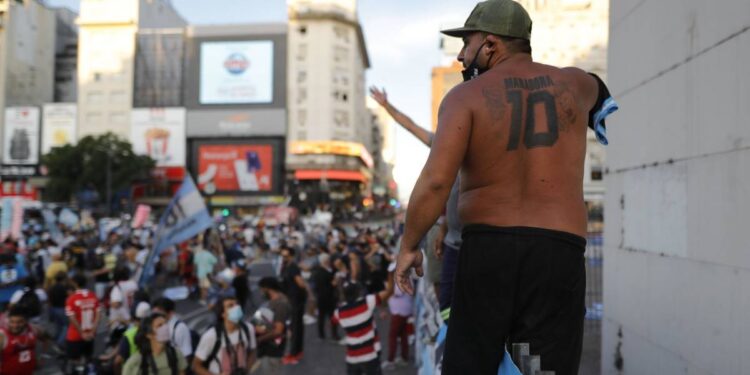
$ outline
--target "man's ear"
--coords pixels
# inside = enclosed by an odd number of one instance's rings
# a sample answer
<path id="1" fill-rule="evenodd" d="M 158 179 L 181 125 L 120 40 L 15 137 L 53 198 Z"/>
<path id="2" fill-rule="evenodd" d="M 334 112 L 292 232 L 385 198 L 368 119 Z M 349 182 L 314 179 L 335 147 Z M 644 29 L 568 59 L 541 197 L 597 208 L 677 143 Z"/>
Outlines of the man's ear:
<path id="1" fill-rule="evenodd" d="M 502 51 L 505 47 L 503 42 L 498 35 L 488 34 L 486 38 L 486 43 L 484 48 L 487 48 L 489 53 L 496 53 Z"/>

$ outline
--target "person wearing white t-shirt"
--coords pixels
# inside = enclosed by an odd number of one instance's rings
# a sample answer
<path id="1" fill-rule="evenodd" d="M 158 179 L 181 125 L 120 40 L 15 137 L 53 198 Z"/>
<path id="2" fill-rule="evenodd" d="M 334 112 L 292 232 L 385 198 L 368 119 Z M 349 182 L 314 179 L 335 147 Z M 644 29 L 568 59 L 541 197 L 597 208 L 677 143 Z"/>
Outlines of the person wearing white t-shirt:
<path id="1" fill-rule="evenodd" d="M 128 269 L 123 267 L 115 270 L 114 275 L 115 284 L 112 288 L 110 294 L 110 312 L 109 316 L 110 328 L 114 328 L 127 326 L 130 322 L 131 318 L 131 312 L 130 310 L 133 297 L 138 288 L 137 284 L 133 281 L 129 279 L 130 273 Z"/>
<path id="2" fill-rule="evenodd" d="M 184 321 L 180 320 L 175 311 L 175 303 L 170 298 L 162 297 L 154 302 L 153 311 L 165 315 L 169 331 L 169 336 L 171 345 L 180 351 L 189 363 L 193 356 L 192 342 L 190 329 Z"/>
<path id="3" fill-rule="evenodd" d="M 243 312 L 234 296 L 225 296 L 220 299 L 214 308 L 218 324 L 214 327 L 209 329 L 203 334 L 197 347 L 193 361 L 193 370 L 196 375 L 242 374 L 249 374 L 250 370 L 255 362 L 257 346 L 254 327 L 243 321 Z"/>

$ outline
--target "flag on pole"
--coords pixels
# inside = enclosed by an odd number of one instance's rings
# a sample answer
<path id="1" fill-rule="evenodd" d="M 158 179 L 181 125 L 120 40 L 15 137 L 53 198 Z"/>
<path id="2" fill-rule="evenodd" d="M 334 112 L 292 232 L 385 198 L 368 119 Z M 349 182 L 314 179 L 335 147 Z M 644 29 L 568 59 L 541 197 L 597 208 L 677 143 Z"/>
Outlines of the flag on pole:
<path id="1" fill-rule="evenodd" d="M 160 219 L 157 231 L 154 248 L 149 252 L 138 279 L 140 286 L 146 285 L 151 279 L 155 272 L 155 261 L 166 248 L 187 240 L 195 236 L 211 226 L 213 222 L 207 210 L 202 197 L 189 174 L 183 180 L 182 185 L 171 201 Z"/>

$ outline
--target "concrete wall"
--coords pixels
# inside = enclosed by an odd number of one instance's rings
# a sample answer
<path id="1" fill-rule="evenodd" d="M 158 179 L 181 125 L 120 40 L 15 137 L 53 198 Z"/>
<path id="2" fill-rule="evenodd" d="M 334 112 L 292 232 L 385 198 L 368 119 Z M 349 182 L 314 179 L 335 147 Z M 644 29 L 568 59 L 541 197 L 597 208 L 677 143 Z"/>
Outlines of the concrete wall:
<path id="1" fill-rule="evenodd" d="M 750 216 L 750 80 L 747 74 L 750 63 L 750 1 L 726 0 L 719 4 L 695 0 L 621 0 L 611 1 L 609 59 L 609 84 L 622 109 L 608 122 L 610 145 L 607 151 L 605 253 L 602 370 L 603 374 L 750 374 L 750 357 L 746 355 L 750 337 L 750 243 L 746 233 Z"/>

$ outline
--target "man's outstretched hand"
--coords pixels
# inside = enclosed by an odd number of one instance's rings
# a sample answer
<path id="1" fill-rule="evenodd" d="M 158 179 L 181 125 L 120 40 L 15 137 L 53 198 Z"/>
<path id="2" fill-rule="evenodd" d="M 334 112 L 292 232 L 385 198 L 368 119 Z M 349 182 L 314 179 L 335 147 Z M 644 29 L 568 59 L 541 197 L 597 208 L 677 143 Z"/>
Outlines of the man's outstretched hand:
<path id="1" fill-rule="evenodd" d="M 397 258 L 397 263 L 395 272 L 396 282 L 398 286 L 401 290 L 409 295 L 413 296 L 415 292 L 414 289 L 414 284 L 411 280 L 412 273 L 411 272 L 412 268 L 415 269 L 417 276 L 422 277 L 424 274 L 423 265 L 423 253 L 418 249 L 406 249 L 402 248 Z"/>
<path id="2" fill-rule="evenodd" d="M 371 86 L 370 89 L 370 94 L 373 99 L 379 104 L 382 106 L 386 106 L 388 103 L 387 93 L 386 93 L 385 89 L 379 89 L 375 86 Z"/>

